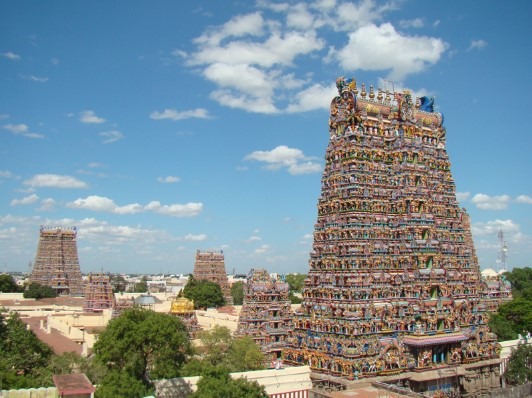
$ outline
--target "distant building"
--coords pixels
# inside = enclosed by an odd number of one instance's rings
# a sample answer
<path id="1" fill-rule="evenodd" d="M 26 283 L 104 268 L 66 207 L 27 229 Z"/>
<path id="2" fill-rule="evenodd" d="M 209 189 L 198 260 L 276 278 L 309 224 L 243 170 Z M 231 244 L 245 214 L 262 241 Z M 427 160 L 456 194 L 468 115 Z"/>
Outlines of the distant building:
<path id="1" fill-rule="evenodd" d="M 52 287 L 60 295 L 80 296 L 83 295 L 83 284 L 78 255 L 76 239 L 77 232 L 76 228 L 48 227 L 41 226 L 38 246 L 33 269 L 31 274 L 30 281 L 31 282 Z"/>
<path id="2" fill-rule="evenodd" d="M 198 250 L 196 253 L 196 258 L 194 266 L 194 271 L 193 275 L 195 279 L 210 281 L 219 284 L 222 290 L 227 305 L 233 305 L 233 299 L 231 293 L 225 266 L 224 254 L 223 251 L 202 251 Z"/>
<path id="3" fill-rule="evenodd" d="M 106 309 L 113 309 L 115 304 L 115 299 L 109 275 L 101 274 L 89 274 L 88 279 L 85 285 L 85 290 L 83 308 L 85 312 L 100 312 Z"/>

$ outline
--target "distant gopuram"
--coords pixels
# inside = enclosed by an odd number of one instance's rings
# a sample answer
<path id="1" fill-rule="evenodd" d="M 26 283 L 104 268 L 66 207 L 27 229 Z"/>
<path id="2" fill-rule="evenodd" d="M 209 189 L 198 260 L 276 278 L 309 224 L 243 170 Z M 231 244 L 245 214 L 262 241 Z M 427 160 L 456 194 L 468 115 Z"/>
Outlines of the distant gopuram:
<path id="1" fill-rule="evenodd" d="M 115 299 L 112 285 L 110 281 L 110 276 L 102 273 L 96 274 L 91 273 L 88 277 L 87 283 L 85 285 L 84 292 L 85 290 L 84 297 L 83 310 L 86 312 L 101 312 L 105 309 L 113 309 L 115 305 Z"/>
<path id="2" fill-rule="evenodd" d="M 286 340 L 293 327 L 291 307 L 289 296 L 289 284 L 281 279 L 272 278 L 265 269 L 252 269 L 247 277 L 247 281 L 244 287 L 244 299 L 239 318 L 236 335 L 241 336 L 250 335 L 260 348 L 269 362 L 274 363 L 281 358 L 282 349 L 286 344 Z"/>
<path id="3" fill-rule="evenodd" d="M 58 295 L 62 295 L 79 296 L 83 295 L 83 286 L 82 275 L 80 269 L 76 239 L 77 232 L 76 228 L 48 227 L 42 226 L 40 229 L 40 236 L 33 269 L 31 274 L 30 281 L 36 283 L 49 286 L 56 290 Z"/>
<path id="4" fill-rule="evenodd" d="M 433 100 L 425 97 L 414 99 L 408 91 L 392 93 L 371 87 L 368 94 L 363 83 L 360 92 L 354 79 L 339 78 L 336 82 L 339 94 L 331 103 L 329 125 L 330 140 L 325 155 L 326 164 L 322 177 L 317 219 L 302 303 L 294 318 L 295 329 L 283 354 L 285 363 L 309 365 L 313 371 L 349 379 L 406 373 L 415 375 L 407 379 L 411 388 L 461 390 L 461 397 L 470 396 L 476 388 L 490 389 L 500 386 L 499 369 L 499 343 L 487 326 L 488 315 L 484 301 L 487 291 L 481 275 L 471 236 L 469 216 L 458 204 L 446 146 L 446 134 L 442 114 L 434 112 Z"/>
<path id="5" fill-rule="evenodd" d="M 197 249 L 193 275 L 196 280 L 206 280 L 219 284 L 222 290 L 227 305 L 233 305 L 233 301 L 227 276 L 225 266 L 224 255 L 223 251 L 202 251 L 198 250 Z"/>

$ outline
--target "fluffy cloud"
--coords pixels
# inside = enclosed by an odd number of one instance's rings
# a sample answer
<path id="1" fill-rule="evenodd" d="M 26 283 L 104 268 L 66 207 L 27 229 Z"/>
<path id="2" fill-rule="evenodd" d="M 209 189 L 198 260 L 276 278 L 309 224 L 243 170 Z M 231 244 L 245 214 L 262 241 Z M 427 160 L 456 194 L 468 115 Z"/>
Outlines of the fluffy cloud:
<path id="1" fill-rule="evenodd" d="M 532 204 L 532 197 L 525 195 L 519 195 L 516 199 L 516 201 L 517 203 Z"/>
<path id="2" fill-rule="evenodd" d="M 35 194 L 32 194 L 30 195 L 20 199 L 13 199 L 10 204 L 12 205 L 10 206 L 25 205 L 26 205 L 34 203 L 39 200 L 39 196 Z"/>
<path id="3" fill-rule="evenodd" d="M 81 112 L 80 113 L 80 120 L 82 123 L 93 124 L 100 124 L 105 122 L 106 120 L 103 118 L 97 116 L 94 111 L 90 110 L 85 110 Z"/>
<path id="4" fill-rule="evenodd" d="M 124 138 L 124 134 L 119 131 L 115 130 L 111 131 L 105 132 L 100 132 L 99 135 L 105 139 L 101 143 L 107 144 L 116 142 Z"/>
<path id="5" fill-rule="evenodd" d="M 476 49 L 480 50 L 486 47 L 488 44 L 486 41 L 482 40 L 471 40 L 471 42 L 469 48 L 466 50 L 469 51 Z"/>
<path id="6" fill-rule="evenodd" d="M 33 188 L 45 188 L 43 187 L 52 188 L 86 188 L 88 184 L 75 178 L 70 176 L 59 175 L 53 174 L 39 174 L 34 176 L 30 179 L 25 181 L 24 184 Z"/>
<path id="7" fill-rule="evenodd" d="M 158 177 L 157 180 L 158 182 L 165 183 L 175 183 L 180 181 L 180 178 L 175 176 L 167 176 L 165 177 Z"/>
<path id="8" fill-rule="evenodd" d="M 254 253 L 257 254 L 264 254 L 270 250 L 270 246 L 266 244 L 265 244 L 260 247 L 254 250 Z"/>
<path id="9" fill-rule="evenodd" d="M 252 160 L 266 163 L 265 169 L 270 170 L 277 170 L 285 167 L 291 175 L 320 172 L 323 169 L 321 165 L 312 161 L 311 158 L 306 157 L 301 150 L 282 145 L 277 147 L 270 151 L 255 151 L 245 156 L 244 160 Z"/>
<path id="10" fill-rule="evenodd" d="M 506 195 L 495 196 L 491 197 L 484 194 L 480 193 L 474 195 L 470 201 L 478 208 L 484 210 L 502 210 L 507 208 L 509 203 L 511 199 L 510 196 Z"/>
<path id="11" fill-rule="evenodd" d="M 182 238 L 186 241 L 196 242 L 200 241 L 204 241 L 207 239 L 207 235 L 205 234 L 200 234 L 196 235 L 190 234 L 188 234 Z"/>
<path id="12" fill-rule="evenodd" d="M 330 55 L 333 59 L 337 60 L 345 70 L 390 70 L 388 78 L 392 80 L 401 80 L 408 74 L 421 72 L 427 67 L 438 62 L 446 49 L 448 45 L 440 39 L 421 36 L 406 36 L 396 31 L 391 23 L 385 23 L 379 26 L 373 25 L 365 26 L 349 34 L 349 41 L 347 45 L 338 51 L 332 51 Z"/>
<path id="13" fill-rule="evenodd" d="M 24 124 L 19 124 L 15 125 L 11 124 L 6 124 L 8 125 L 3 125 L 3 128 L 11 132 L 12 134 L 24 136 L 30 138 L 37 138 L 39 139 L 44 138 L 44 135 L 36 133 L 30 132 L 28 126 Z"/>
<path id="14" fill-rule="evenodd" d="M 472 226 L 472 233 L 477 236 L 497 236 L 498 232 L 502 230 L 506 233 L 519 233 L 520 228 L 518 224 L 515 223 L 511 220 L 502 220 L 496 219 L 496 220 L 485 222 L 487 223 L 474 223 Z"/>
<path id="15" fill-rule="evenodd" d="M 468 200 L 470 196 L 470 193 L 468 192 L 456 192 L 456 197 L 459 202 L 463 202 Z"/>
<path id="16" fill-rule="evenodd" d="M 173 109 L 168 109 L 168 108 L 161 112 L 155 111 L 150 114 L 150 119 L 160 120 L 165 119 L 176 120 L 174 121 L 192 118 L 208 119 L 210 118 L 207 110 L 202 108 L 198 108 L 193 110 L 181 111 L 180 112 Z"/>
<path id="17" fill-rule="evenodd" d="M 141 212 L 149 211 L 164 215 L 176 217 L 190 217 L 198 215 L 202 211 L 203 203 L 193 203 L 179 204 L 163 205 L 158 201 L 153 201 L 145 205 L 136 203 L 119 206 L 110 198 L 93 195 L 84 198 L 80 198 L 72 202 L 67 203 L 67 207 L 81 209 L 118 214 L 135 214 Z"/>
<path id="18" fill-rule="evenodd" d="M 0 55 L 8 59 L 13 60 L 19 60 L 21 59 L 20 55 L 17 54 L 10 51 L 4 53 L 0 53 Z"/>

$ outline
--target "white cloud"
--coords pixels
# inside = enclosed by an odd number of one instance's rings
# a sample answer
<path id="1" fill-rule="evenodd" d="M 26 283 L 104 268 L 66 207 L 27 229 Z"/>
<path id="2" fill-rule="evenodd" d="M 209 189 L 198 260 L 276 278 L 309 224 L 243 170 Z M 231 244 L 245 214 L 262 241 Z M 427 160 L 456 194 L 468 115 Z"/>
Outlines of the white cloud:
<path id="1" fill-rule="evenodd" d="M 80 198 L 72 202 L 67 203 L 67 207 L 81 209 L 118 214 L 134 214 L 147 211 L 151 211 L 159 214 L 177 217 L 190 217 L 198 215 L 202 211 L 203 203 L 193 203 L 179 204 L 163 205 L 158 201 L 153 201 L 145 205 L 142 205 L 137 203 L 118 206 L 112 199 L 95 195 L 92 195 L 85 198 Z"/>
<path id="2" fill-rule="evenodd" d="M 456 192 L 456 199 L 460 202 L 464 202 L 468 200 L 471 194 L 468 192 Z"/>
<path id="3" fill-rule="evenodd" d="M 399 26 L 402 28 L 422 28 L 424 25 L 424 23 L 422 19 L 420 18 L 416 18 L 414 19 L 406 20 L 402 20 L 399 22 Z"/>
<path id="4" fill-rule="evenodd" d="M 269 251 L 270 247 L 270 246 L 266 244 L 254 250 L 254 253 L 257 254 L 264 254 Z"/>
<path id="5" fill-rule="evenodd" d="M 11 132 L 12 134 L 24 136 L 30 138 L 35 138 L 40 139 L 44 138 L 44 135 L 37 133 L 30 132 L 28 126 L 24 124 L 19 124 L 15 125 L 11 124 L 6 124 L 8 125 L 3 125 L 3 128 Z"/>
<path id="6" fill-rule="evenodd" d="M 339 62 L 345 70 L 390 70 L 388 78 L 392 80 L 402 80 L 406 75 L 420 72 L 430 65 L 437 63 L 448 46 L 440 39 L 423 36 L 407 36 L 400 33 L 389 23 L 385 23 L 379 26 L 373 25 L 365 26 L 349 34 L 349 41 L 347 45 L 338 51 L 333 50 L 330 55 Z"/>
<path id="7" fill-rule="evenodd" d="M 26 205 L 34 203 L 39 200 L 39 196 L 35 194 L 31 194 L 31 195 L 25 197 L 21 199 L 13 199 L 10 204 L 12 205 L 10 206 L 25 205 Z"/>
<path id="8" fill-rule="evenodd" d="M 197 203 L 191 202 L 184 204 L 161 205 L 159 201 L 152 201 L 145 206 L 145 209 L 160 214 L 167 215 L 175 217 L 189 217 L 196 216 L 201 213 L 203 207 L 203 203 Z"/>
<path id="9" fill-rule="evenodd" d="M 90 110 L 85 110 L 81 112 L 80 113 L 80 120 L 82 123 L 95 124 L 100 124 L 105 122 L 106 120 L 103 118 L 97 116 L 94 111 Z"/>
<path id="10" fill-rule="evenodd" d="M 519 195 L 516 199 L 516 201 L 517 203 L 532 204 L 532 197 L 531 197 L 527 195 Z"/>
<path id="11" fill-rule="evenodd" d="M 484 210 L 502 210 L 507 208 L 511 198 L 507 195 L 503 195 L 490 197 L 490 196 L 480 193 L 474 195 L 470 201 L 478 208 Z"/>
<path id="12" fill-rule="evenodd" d="M 19 60 L 21 59 L 20 55 L 17 54 L 10 51 L 4 53 L 0 53 L 0 55 L 11 60 Z"/>
<path id="13" fill-rule="evenodd" d="M 104 139 L 102 142 L 103 144 L 107 144 L 116 142 L 124 138 L 124 136 L 122 132 L 116 130 L 112 130 L 114 131 L 101 132 L 98 134 L 102 137 L 104 137 Z"/>
<path id="14" fill-rule="evenodd" d="M 245 240 L 246 243 L 250 243 L 256 241 L 261 241 L 262 239 L 261 237 L 257 236 L 252 236 Z"/>
<path id="15" fill-rule="evenodd" d="M 38 210 L 41 211 L 49 211 L 53 209 L 56 203 L 56 201 L 55 200 L 51 198 L 49 198 L 41 200 L 41 205 Z"/>
<path id="16" fill-rule="evenodd" d="M 20 77 L 26 80 L 28 80 L 41 83 L 47 82 L 49 79 L 48 77 L 40 77 L 32 75 L 20 75 Z"/>
<path id="17" fill-rule="evenodd" d="M 75 178 L 70 176 L 59 175 L 53 174 L 39 174 L 34 176 L 30 179 L 25 181 L 24 184 L 25 185 L 35 188 L 49 187 L 54 188 L 86 188 L 88 184 Z"/>
<path id="18" fill-rule="evenodd" d="M 471 42 L 469 48 L 466 50 L 469 51 L 476 49 L 480 50 L 486 47 L 489 44 L 485 41 L 480 39 L 481 40 L 471 40 Z"/>
<path id="19" fill-rule="evenodd" d="M 496 236 L 501 231 L 511 233 L 518 233 L 520 229 L 519 225 L 514 223 L 512 220 L 502 220 L 496 219 L 496 220 L 485 222 L 487 223 L 474 223 L 472 226 L 472 233 L 477 236 L 490 236 L 488 235 Z"/>
<path id="20" fill-rule="evenodd" d="M 295 175 L 297 174 L 312 173 L 321 171 L 321 165 L 315 163 L 304 155 L 301 150 L 281 145 L 270 151 L 255 151 L 245 156 L 244 160 L 252 160 L 266 163 L 265 169 L 270 170 L 277 170 L 284 167 L 288 169 L 289 173 Z"/>
<path id="21" fill-rule="evenodd" d="M 184 239 L 182 240 L 195 242 L 199 241 L 203 241 L 207 239 L 207 235 L 205 234 L 200 234 L 196 235 L 190 234 L 188 234 L 182 238 Z"/>
<path id="22" fill-rule="evenodd" d="M 8 171 L 4 171 L 0 170 L 0 178 L 12 178 L 14 177 L 12 173 Z"/>
<path id="23" fill-rule="evenodd" d="M 286 112 L 290 113 L 310 111 L 317 109 L 329 109 L 331 101 L 338 94 L 335 84 L 331 84 L 327 87 L 325 87 L 320 84 L 315 84 L 295 94 L 292 99 L 292 103 L 288 105 Z"/>
<path id="24" fill-rule="evenodd" d="M 144 210 L 143 206 L 139 204 L 131 204 L 123 206 L 117 206 L 112 199 L 95 195 L 91 195 L 84 199 L 80 198 L 72 202 L 67 203 L 67 207 L 73 208 L 90 210 L 102 212 L 108 212 L 118 214 L 133 214 L 138 213 Z"/>
<path id="25" fill-rule="evenodd" d="M 180 111 L 180 112 L 173 109 L 168 109 L 168 108 L 161 112 L 155 111 L 150 114 L 150 119 L 161 120 L 163 119 L 180 120 L 192 118 L 209 119 L 210 117 L 207 110 L 202 108 L 192 109 L 194 110 Z"/>
<path id="26" fill-rule="evenodd" d="M 165 183 L 175 183 L 180 181 L 180 178 L 175 176 L 167 176 L 165 177 L 158 177 L 157 180 L 158 182 Z"/>

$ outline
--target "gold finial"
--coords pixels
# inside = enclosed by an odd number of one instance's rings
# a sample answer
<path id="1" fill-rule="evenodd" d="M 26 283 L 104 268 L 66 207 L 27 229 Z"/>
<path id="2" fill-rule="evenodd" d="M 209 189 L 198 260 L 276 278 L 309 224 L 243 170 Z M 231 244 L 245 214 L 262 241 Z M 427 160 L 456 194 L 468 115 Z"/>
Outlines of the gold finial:
<path id="1" fill-rule="evenodd" d="M 375 96 L 374 91 L 373 85 L 370 85 L 370 91 L 369 96 L 371 100 L 373 100 Z"/>
<path id="2" fill-rule="evenodd" d="M 362 83 L 362 89 L 361 94 L 362 98 L 365 98 L 367 93 L 366 94 L 365 83 Z"/>
<path id="3" fill-rule="evenodd" d="M 379 86 L 378 90 L 378 94 L 377 99 L 379 102 L 382 102 L 383 98 L 383 95 L 382 90 Z"/>

